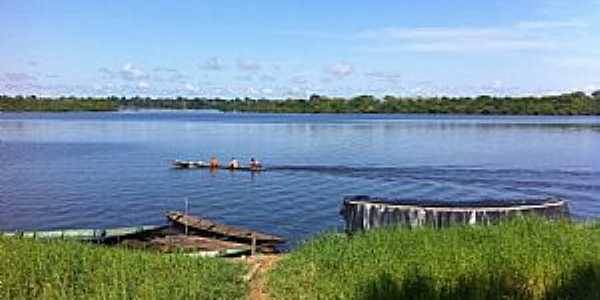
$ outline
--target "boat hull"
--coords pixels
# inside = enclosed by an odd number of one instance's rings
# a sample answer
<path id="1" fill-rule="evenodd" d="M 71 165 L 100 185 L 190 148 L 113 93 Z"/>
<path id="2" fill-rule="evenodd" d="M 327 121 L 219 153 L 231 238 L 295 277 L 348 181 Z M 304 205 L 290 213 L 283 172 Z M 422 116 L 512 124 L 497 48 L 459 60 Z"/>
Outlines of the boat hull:
<path id="1" fill-rule="evenodd" d="M 221 224 L 215 222 L 204 218 L 200 218 L 187 215 L 181 212 L 171 212 L 167 214 L 167 218 L 175 225 L 182 227 L 186 227 L 190 230 L 200 232 L 204 235 L 209 235 L 250 244 L 254 238 L 256 244 L 278 244 L 286 242 L 283 238 L 242 228 Z"/>

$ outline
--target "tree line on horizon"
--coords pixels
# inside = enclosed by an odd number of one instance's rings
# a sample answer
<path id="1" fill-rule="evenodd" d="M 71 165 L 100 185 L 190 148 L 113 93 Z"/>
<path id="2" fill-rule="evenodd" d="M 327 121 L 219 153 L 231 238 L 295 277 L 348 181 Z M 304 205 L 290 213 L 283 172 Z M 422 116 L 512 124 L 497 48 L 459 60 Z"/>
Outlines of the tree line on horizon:
<path id="1" fill-rule="evenodd" d="M 600 90 L 588 95 L 582 91 L 558 95 L 535 97 L 500 97 L 483 95 L 476 97 L 406 97 L 386 96 L 380 99 L 370 95 L 363 95 L 350 98 L 332 97 L 312 95 L 307 99 L 295 99 L 275 100 L 246 98 L 227 99 L 189 98 L 179 97 L 175 98 L 125 97 L 65 97 L 51 98 L 32 96 L 12 96 L 0 95 L 0 111 L 24 112 L 29 111 L 52 112 L 79 111 L 112 111 L 134 109 L 211 109 L 226 112 L 299 113 L 408 113 L 453 114 L 510 115 L 600 115 Z"/>

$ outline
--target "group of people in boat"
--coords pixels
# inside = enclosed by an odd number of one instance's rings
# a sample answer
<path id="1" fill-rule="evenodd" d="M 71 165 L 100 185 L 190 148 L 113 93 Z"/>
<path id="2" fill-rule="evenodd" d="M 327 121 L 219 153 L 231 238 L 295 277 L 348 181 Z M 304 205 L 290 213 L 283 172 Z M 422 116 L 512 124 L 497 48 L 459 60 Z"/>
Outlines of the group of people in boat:
<path id="1" fill-rule="evenodd" d="M 257 170 L 261 169 L 262 166 L 260 162 L 254 158 L 251 158 L 248 166 L 250 170 Z M 227 168 L 232 169 L 239 169 L 241 166 L 240 162 L 234 157 L 233 156 L 227 165 Z M 220 167 L 220 165 L 218 159 L 214 156 L 212 156 L 209 162 L 209 167 L 215 169 Z"/>

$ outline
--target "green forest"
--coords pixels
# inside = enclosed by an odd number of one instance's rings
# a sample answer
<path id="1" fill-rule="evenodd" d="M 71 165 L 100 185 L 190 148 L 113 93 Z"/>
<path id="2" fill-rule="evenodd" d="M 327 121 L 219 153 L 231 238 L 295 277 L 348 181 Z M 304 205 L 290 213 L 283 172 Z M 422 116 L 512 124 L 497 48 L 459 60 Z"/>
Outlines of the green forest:
<path id="1" fill-rule="evenodd" d="M 0 96 L 0 111 L 26 112 L 31 111 L 63 112 L 68 111 L 110 111 L 134 109 L 212 109 L 227 112 L 296 113 L 408 113 L 506 115 L 600 115 L 600 90 L 589 95 L 583 92 L 576 92 L 558 95 L 535 97 L 499 97 L 482 95 L 477 97 L 403 97 L 387 96 L 380 98 L 368 95 L 363 95 L 350 98 L 330 97 L 313 95 L 306 99 L 230 99 L 184 98 L 114 97 L 92 98 L 70 97 L 48 98 L 32 96 Z"/>

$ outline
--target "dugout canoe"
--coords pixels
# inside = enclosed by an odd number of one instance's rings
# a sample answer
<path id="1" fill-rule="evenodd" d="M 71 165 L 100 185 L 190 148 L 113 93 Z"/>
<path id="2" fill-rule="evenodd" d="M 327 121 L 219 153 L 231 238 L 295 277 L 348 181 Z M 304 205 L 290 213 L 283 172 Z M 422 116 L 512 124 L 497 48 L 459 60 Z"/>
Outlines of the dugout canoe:
<path id="1" fill-rule="evenodd" d="M 212 168 L 209 164 L 203 161 L 185 160 L 174 160 L 170 162 L 175 169 L 215 169 L 224 170 L 239 171 L 243 171 L 258 172 L 266 170 L 264 167 L 256 168 L 252 168 L 248 166 L 241 166 L 237 168 L 231 168 L 227 166 L 220 166 L 216 168 Z"/>
<path id="2" fill-rule="evenodd" d="M 277 244 L 284 243 L 286 239 L 272 235 L 258 232 L 243 228 L 220 224 L 208 219 L 191 216 L 180 212 L 175 211 L 167 213 L 167 218 L 173 224 L 182 227 L 188 227 L 188 230 L 197 231 L 204 235 L 212 236 L 216 237 L 229 239 L 234 241 L 238 241 L 246 243 L 251 243 L 254 236 L 257 245 L 266 244 Z"/>
<path id="3" fill-rule="evenodd" d="M 145 234 L 165 229 L 165 226 L 157 225 L 144 225 L 140 226 L 105 229 L 68 229 L 60 230 L 38 231 L 22 231 L 0 232 L 0 236 L 15 237 L 20 237 L 38 239 L 70 239 L 83 240 L 98 241 L 100 242 L 113 239 L 125 238 L 131 236 L 142 234 Z"/>
<path id="4" fill-rule="evenodd" d="M 73 229 L 42 231 L 24 231 L 0 232 L 0 236 L 22 238 L 29 238 L 39 240 L 74 240 L 99 244 L 121 246 L 134 249 L 156 251 L 162 253 L 184 253 L 191 256 L 210 257 L 236 256 L 251 253 L 251 246 L 247 244 L 201 236 L 185 235 L 181 232 L 164 225 L 145 225 L 141 226 L 106 229 Z M 278 250 L 267 246 L 257 248 L 257 252 L 273 253 Z"/>
<path id="5" fill-rule="evenodd" d="M 198 160 L 174 160 L 169 162 L 176 168 L 186 169 L 199 168 L 208 168 L 209 166 L 210 165 L 206 162 Z"/>
<path id="6" fill-rule="evenodd" d="M 225 241 L 206 237 L 173 233 L 163 235 L 157 235 L 135 238 L 123 239 L 116 244 L 130 248 L 152 250 L 162 253 L 184 253 L 195 256 L 211 257 L 240 255 L 250 253 L 251 249 L 249 245 L 229 241 Z"/>

